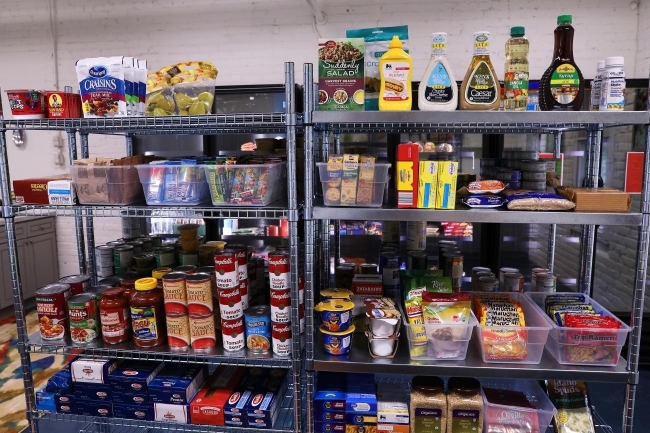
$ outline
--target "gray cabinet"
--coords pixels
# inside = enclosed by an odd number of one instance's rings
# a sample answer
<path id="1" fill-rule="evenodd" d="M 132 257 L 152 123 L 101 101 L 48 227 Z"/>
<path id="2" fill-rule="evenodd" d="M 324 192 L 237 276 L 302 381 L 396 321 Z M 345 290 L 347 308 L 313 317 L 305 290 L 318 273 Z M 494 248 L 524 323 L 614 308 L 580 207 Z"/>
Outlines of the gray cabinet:
<path id="1" fill-rule="evenodd" d="M 59 276 L 58 267 L 58 258 L 56 244 L 55 219 L 51 217 L 43 218 L 16 218 L 16 235 L 18 250 L 18 255 L 23 292 L 23 299 L 32 298 L 37 288 L 50 283 L 58 281 Z M 13 296 L 8 247 L 5 236 L 0 245 L 0 309 L 13 305 Z M 4 232 L 4 225 L 2 225 L 0 231 Z"/>

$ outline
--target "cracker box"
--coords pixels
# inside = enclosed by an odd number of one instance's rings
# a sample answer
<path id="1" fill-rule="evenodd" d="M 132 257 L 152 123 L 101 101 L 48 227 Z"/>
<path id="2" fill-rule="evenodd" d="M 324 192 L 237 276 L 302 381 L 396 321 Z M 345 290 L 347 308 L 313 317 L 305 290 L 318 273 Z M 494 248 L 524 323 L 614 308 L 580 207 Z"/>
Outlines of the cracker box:
<path id="1" fill-rule="evenodd" d="M 319 39 L 318 52 L 318 77 L 319 82 L 318 101 L 318 109 L 326 111 L 360 111 L 364 109 L 365 88 L 364 69 L 365 43 L 363 38 L 341 38 L 337 39 Z"/>
<path id="2" fill-rule="evenodd" d="M 112 402 L 108 401 L 104 402 L 92 401 L 77 401 L 75 405 L 76 410 L 75 411 L 77 415 L 89 416 L 102 417 L 112 418 L 114 415 Z"/>
<path id="3" fill-rule="evenodd" d="M 438 180 L 437 184 L 435 208 L 451 210 L 455 209 L 457 177 L 458 173 L 458 162 L 452 161 L 438 161 Z"/>
<path id="4" fill-rule="evenodd" d="M 397 204 L 398 208 L 416 208 L 418 203 L 419 167 L 419 145 L 411 143 L 397 145 L 396 166 L 396 171 L 395 176 L 396 180 L 397 200 Z"/>
<path id="5" fill-rule="evenodd" d="M 132 361 L 125 361 L 109 375 L 109 382 L 113 391 L 121 393 L 147 393 L 148 389 L 148 385 L 157 375 L 163 368 L 165 364 L 160 362 Z"/>
<path id="6" fill-rule="evenodd" d="M 358 181 L 359 167 L 359 155 L 353 154 L 345 154 L 343 162 L 341 188 L 341 204 L 353 205 L 356 204 L 357 185 Z"/>
<path id="7" fill-rule="evenodd" d="M 154 403 L 150 405 L 151 417 L 154 421 L 168 422 L 182 424 L 190 424 L 190 414 L 189 405 L 159 403 Z"/>
<path id="8" fill-rule="evenodd" d="M 430 209 L 434 209 L 436 196 L 438 175 L 438 161 L 422 161 L 419 163 L 418 182 L 418 208 Z"/>
<path id="9" fill-rule="evenodd" d="M 341 190 L 343 155 L 330 155 L 328 159 L 327 172 L 327 180 L 323 185 L 325 199 L 327 204 L 332 205 L 340 204 L 341 198 Z"/>
<path id="10" fill-rule="evenodd" d="M 151 414 L 149 405 L 144 406 L 138 405 L 133 406 L 120 404 L 113 402 L 113 409 L 114 417 L 119 418 L 136 420 L 147 421 L 151 421 Z"/>
<path id="11" fill-rule="evenodd" d="M 78 382 L 96 384 L 108 384 L 109 375 L 119 366 L 119 361 L 114 359 L 100 359 L 78 358 L 71 363 L 71 373 L 73 382 L 77 383 Z"/>
<path id="12" fill-rule="evenodd" d="M 149 399 L 151 403 L 161 403 L 177 405 L 186 405 L 190 402 L 202 385 L 207 375 L 207 367 L 204 365 L 180 365 L 168 364 L 162 369 L 154 379 L 148 383 Z"/>
<path id="13" fill-rule="evenodd" d="M 360 156 L 359 161 L 359 172 L 357 194 L 356 204 L 371 204 L 373 201 L 375 167 L 376 158 L 373 156 Z"/>
<path id="14" fill-rule="evenodd" d="M 57 175 L 45 177 L 17 180 L 13 180 L 13 188 L 16 204 L 41 204 L 46 205 L 50 204 L 48 196 L 48 184 L 50 181 L 63 180 L 71 180 L 71 176 L 66 174 L 64 175 Z"/>
<path id="15" fill-rule="evenodd" d="M 53 181 L 49 181 L 47 185 L 48 201 L 50 205 L 61 205 L 70 206 L 78 204 L 78 201 L 76 195 L 74 182 L 70 180 L 57 180 Z"/>
<path id="16" fill-rule="evenodd" d="M 225 425 L 224 412 L 224 407 L 229 397 L 245 373 L 245 369 L 242 367 L 220 365 L 204 384 L 190 404 L 191 419 L 193 424 L 212 425 L 221 426 Z"/>

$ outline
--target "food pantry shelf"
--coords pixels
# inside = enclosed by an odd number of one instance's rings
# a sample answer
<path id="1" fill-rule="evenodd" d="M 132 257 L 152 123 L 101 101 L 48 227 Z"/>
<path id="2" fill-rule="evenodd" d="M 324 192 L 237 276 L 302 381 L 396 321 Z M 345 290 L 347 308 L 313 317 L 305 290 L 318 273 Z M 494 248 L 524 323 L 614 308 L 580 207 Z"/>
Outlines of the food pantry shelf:
<path id="1" fill-rule="evenodd" d="M 190 206 L 180 207 L 154 206 L 95 206 L 89 205 L 67 206 L 43 205 L 13 205 L 13 213 L 20 216 L 67 216 L 71 217 L 78 216 L 107 217 L 156 217 L 171 218 L 246 219 L 279 219 L 287 216 L 286 200 L 280 200 L 268 206 L 262 207 L 194 207 Z"/>
<path id="2" fill-rule="evenodd" d="M 269 113 L 267 114 L 223 114 L 196 116 L 140 117 L 56 119 L 16 120 L 6 120 L 2 122 L 2 128 L 10 130 L 20 129 L 29 130 L 77 130 L 83 132 L 104 134 L 125 133 L 133 133 L 139 135 L 188 134 L 209 134 L 239 132 L 286 132 L 286 113 Z"/>
<path id="3" fill-rule="evenodd" d="M 362 112 L 314 111 L 312 120 L 314 124 L 328 124 L 331 130 L 342 132 L 353 132 L 357 131 L 370 132 L 379 132 L 452 131 L 472 133 L 506 132 L 511 133 L 525 133 L 551 131 L 584 130 L 590 125 L 619 126 L 637 124 L 647 124 L 650 119 L 650 114 L 644 111 L 634 112 L 523 112 L 477 111 L 432 112 L 418 111 L 388 112 Z"/>
<path id="4" fill-rule="evenodd" d="M 270 353 L 264 354 L 256 354 L 250 353 L 246 350 L 234 352 L 228 352 L 218 345 L 213 352 L 196 352 L 192 350 L 178 352 L 170 351 L 166 345 L 149 348 L 141 348 L 134 345 L 132 341 L 113 345 L 107 344 L 100 340 L 92 342 L 82 346 L 73 344 L 69 339 L 46 341 L 37 333 L 30 337 L 28 345 L 29 352 L 34 353 L 85 355 L 85 356 L 173 362 L 185 363 L 224 364 L 254 367 L 271 367 L 288 368 L 292 367 L 292 361 L 290 357 L 278 357 Z"/>
<path id="5" fill-rule="evenodd" d="M 638 213 L 591 213 L 564 211 L 546 211 L 542 212 L 528 211 L 511 211 L 504 208 L 496 209 L 472 209 L 459 204 L 455 210 L 413 209 L 398 209 L 394 207 L 375 208 L 314 206 L 313 217 L 317 219 L 348 220 L 377 220 L 400 221 L 441 221 L 487 223 L 536 224 L 570 224 L 640 226 L 642 222 L 642 215 Z"/>
<path id="6" fill-rule="evenodd" d="M 350 354 L 346 356 L 333 356 L 324 352 L 322 339 L 317 335 L 314 343 L 315 351 L 314 370 L 318 371 L 382 373 L 388 374 L 444 375 L 522 379 L 566 379 L 592 381 L 626 383 L 630 376 L 626 368 L 626 362 L 621 358 L 617 366 L 612 368 L 604 367 L 572 366 L 558 364 L 548 353 L 544 353 L 541 363 L 537 365 L 484 363 L 475 346 L 474 341 L 470 341 L 466 359 L 462 361 L 416 361 L 410 359 L 408 343 L 405 337 L 401 336 L 396 356 L 392 359 L 375 359 L 370 356 L 366 337 L 358 333 L 353 339 Z"/>

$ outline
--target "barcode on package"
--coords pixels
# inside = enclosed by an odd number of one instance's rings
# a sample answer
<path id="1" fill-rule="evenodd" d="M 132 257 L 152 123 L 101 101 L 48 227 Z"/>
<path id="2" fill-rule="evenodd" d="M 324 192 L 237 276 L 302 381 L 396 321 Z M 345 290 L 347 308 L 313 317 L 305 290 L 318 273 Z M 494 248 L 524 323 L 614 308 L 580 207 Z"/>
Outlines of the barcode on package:
<path id="1" fill-rule="evenodd" d="M 71 204 L 71 201 L 69 196 L 50 196 L 50 203 L 56 205 L 64 205 Z"/>
<path id="2" fill-rule="evenodd" d="M 398 192 L 398 205 L 412 205 L 413 203 L 413 196 L 414 198 L 413 192 Z"/>

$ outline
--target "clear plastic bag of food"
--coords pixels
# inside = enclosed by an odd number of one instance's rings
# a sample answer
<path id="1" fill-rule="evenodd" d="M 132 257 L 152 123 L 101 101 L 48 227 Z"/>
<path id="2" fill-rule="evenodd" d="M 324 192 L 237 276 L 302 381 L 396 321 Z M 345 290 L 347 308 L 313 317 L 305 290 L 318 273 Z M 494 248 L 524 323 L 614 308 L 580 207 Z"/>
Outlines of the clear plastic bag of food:
<path id="1" fill-rule="evenodd" d="M 191 82 L 187 82 L 173 86 L 173 90 L 175 106 L 175 114 L 180 115 L 202 115 L 211 114 L 214 98 L 215 79 Z"/>
<path id="2" fill-rule="evenodd" d="M 173 89 L 170 87 L 166 87 L 147 94 L 145 105 L 145 116 L 170 116 L 175 114 L 175 107 Z"/>

